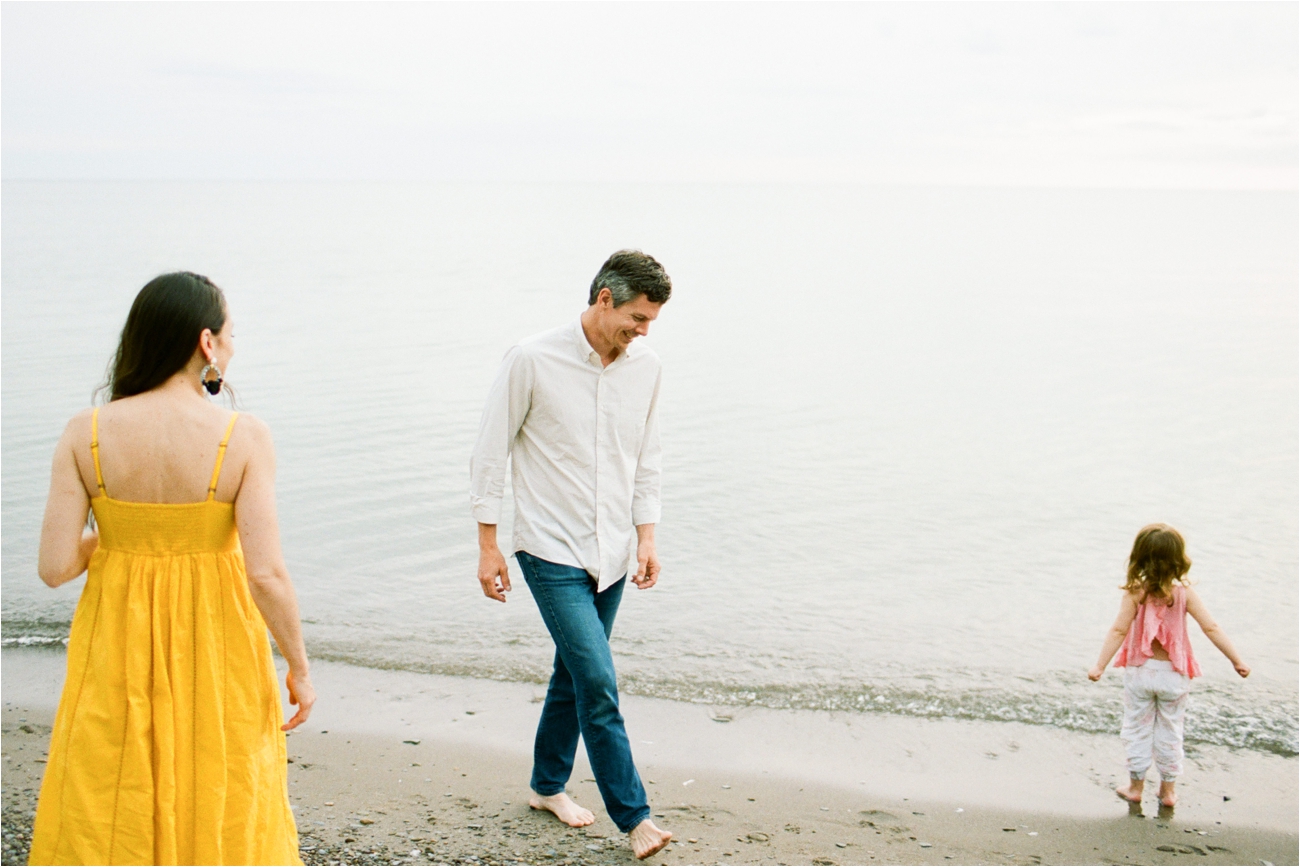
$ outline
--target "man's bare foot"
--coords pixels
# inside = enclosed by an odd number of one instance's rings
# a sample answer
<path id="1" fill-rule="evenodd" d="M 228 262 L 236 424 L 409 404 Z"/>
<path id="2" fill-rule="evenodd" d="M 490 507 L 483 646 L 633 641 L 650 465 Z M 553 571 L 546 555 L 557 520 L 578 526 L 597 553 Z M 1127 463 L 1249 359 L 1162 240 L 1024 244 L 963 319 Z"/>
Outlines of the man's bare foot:
<path id="1" fill-rule="evenodd" d="M 651 819 L 647 818 L 629 832 L 629 842 L 637 859 L 644 859 L 653 855 L 662 849 L 671 841 L 673 836 L 671 832 L 665 831 L 655 826 Z"/>
<path id="2" fill-rule="evenodd" d="M 1159 792 L 1159 798 L 1161 806 L 1173 808 L 1176 804 L 1177 798 L 1175 791 L 1175 781 L 1162 781 Z"/>
<path id="3" fill-rule="evenodd" d="M 1144 785 L 1144 780 L 1131 780 L 1127 786 L 1116 787 L 1116 794 L 1123 799 L 1132 803 L 1141 803 Z"/>
<path id="4" fill-rule="evenodd" d="M 559 820 L 572 827 L 580 827 L 591 825 L 594 821 L 594 814 L 576 803 L 564 791 L 550 796 L 542 796 L 535 793 L 529 798 L 529 804 L 532 809 L 551 811 Z"/>

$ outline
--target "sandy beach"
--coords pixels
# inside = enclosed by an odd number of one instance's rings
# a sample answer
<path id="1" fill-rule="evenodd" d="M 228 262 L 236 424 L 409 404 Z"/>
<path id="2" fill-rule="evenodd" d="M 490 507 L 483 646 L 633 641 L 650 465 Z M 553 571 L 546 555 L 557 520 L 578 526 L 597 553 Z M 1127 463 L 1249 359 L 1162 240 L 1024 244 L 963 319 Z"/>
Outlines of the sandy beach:
<path id="1" fill-rule="evenodd" d="M 712 707 L 628 696 L 624 704 L 630 735 L 658 823 L 676 834 L 673 845 L 650 861 L 665 864 L 1066 863 L 1142 864 L 1295 864 L 1300 857 L 1297 833 L 1297 759 L 1192 745 L 1176 810 L 1158 811 L 1150 788 L 1142 811 L 1128 809 L 1111 791 L 1124 775 L 1118 739 L 1012 724 Z M 364 669 L 322 661 L 312 671 L 321 696 L 309 725 L 289 736 L 290 788 L 306 863 L 329 863 L 633 863 L 622 836 L 604 814 L 589 769 L 580 755 L 569 792 L 599 815 L 595 826 L 574 830 L 526 806 L 531 740 L 543 686 Z M 4 863 L 22 863 L 64 664 L 62 652 L 7 647 L 3 653 Z"/>

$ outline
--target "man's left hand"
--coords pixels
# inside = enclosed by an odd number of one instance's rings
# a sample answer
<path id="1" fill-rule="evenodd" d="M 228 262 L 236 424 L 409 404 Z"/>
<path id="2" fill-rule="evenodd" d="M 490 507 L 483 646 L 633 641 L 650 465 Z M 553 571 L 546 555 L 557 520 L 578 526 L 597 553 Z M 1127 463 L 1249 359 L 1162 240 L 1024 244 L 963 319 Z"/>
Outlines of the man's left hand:
<path id="1" fill-rule="evenodd" d="M 637 559 L 638 563 L 637 573 L 632 577 L 632 583 L 639 589 L 643 590 L 652 588 L 657 582 L 660 571 L 660 565 L 655 548 L 653 532 L 654 524 L 638 525 Z"/>

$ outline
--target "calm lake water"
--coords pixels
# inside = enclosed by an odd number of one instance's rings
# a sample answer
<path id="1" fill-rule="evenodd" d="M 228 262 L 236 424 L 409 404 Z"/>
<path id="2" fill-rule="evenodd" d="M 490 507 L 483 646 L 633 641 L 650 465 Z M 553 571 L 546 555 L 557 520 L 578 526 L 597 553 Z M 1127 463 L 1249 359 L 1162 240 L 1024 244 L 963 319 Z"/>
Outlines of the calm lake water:
<path id="1" fill-rule="evenodd" d="M 475 528 L 468 509 L 468 460 L 485 394 L 504 351 L 518 339 L 578 316 L 597 266 L 614 248 L 638 246 L 666 263 L 676 292 L 647 338 L 666 364 L 661 407 L 665 458 L 660 587 L 626 593 L 614 643 L 625 691 L 703 702 L 1009 720 L 1103 732 L 1119 729 L 1119 677 L 1092 686 L 1084 676 L 1116 611 L 1129 545 L 1142 524 L 1166 520 L 1186 534 L 1198 590 L 1256 672 L 1244 683 L 1195 628 L 1193 641 L 1207 674 L 1195 687 L 1188 738 L 1294 756 L 1297 746 L 1298 610 L 1298 199 L 1296 194 L 785 186 L 480 186 L 380 184 L 4 182 L 1 275 L 3 290 L 3 642 L 61 641 L 83 581 L 52 592 L 35 578 L 36 549 L 52 450 L 66 419 L 91 400 L 135 292 L 156 273 L 185 268 L 209 275 L 228 292 L 238 350 L 229 374 L 242 408 L 267 420 L 278 440 L 281 524 L 313 654 L 368 665 L 517 680 L 544 680 L 553 651 L 521 576 L 507 606 L 485 601 L 476 582 Z"/>

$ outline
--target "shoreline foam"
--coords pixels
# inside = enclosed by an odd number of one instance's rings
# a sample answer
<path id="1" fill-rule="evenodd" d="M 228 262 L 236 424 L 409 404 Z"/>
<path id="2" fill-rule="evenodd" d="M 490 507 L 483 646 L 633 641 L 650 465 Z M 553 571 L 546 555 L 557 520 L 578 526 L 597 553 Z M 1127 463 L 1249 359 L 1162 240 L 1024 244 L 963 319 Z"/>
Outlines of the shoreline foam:
<path id="1" fill-rule="evenodd" d="M 812 711 L 900 716 L 909 719 L 1013 723 L 1108 736 L 1119 729 L 1122 715 L 1121 678 L 1112 670 L 1103 684 L 1088 683 L 1080 671 L 1039 671 L 1032 679 L 1021 675 L 1016 685 L 981 680 L 981 672 L 929 672 L 909 677 L 882 673 L 866 680 L 795 683 L 713 679 L 657 673 L 645 670 L 616 648 L 615 657 L 620 669 L 620 690 L 624 695 L 731 708 Z M 1211 746 L 1250 750 L 1291 759 L 1300 754 L 1300 714 L 1293 691 L 1262 682 L 1258 673 L 1248 684 L 1208 677 L 1197 680 L 1185 729 L 1186 744 L 1195 748 Z M 312 658 L 358 668 L 510 682 L 526 686 L 548 682 L 549 658 L 504 667 L 469 655 L 449 660 L 393 657 L 390 648 L 374 647 L 342 649 L 318 638 L 307 643 Z M 48 631 L 6 621 L 3 647 L 63 648 L 67 641 Z"/>

